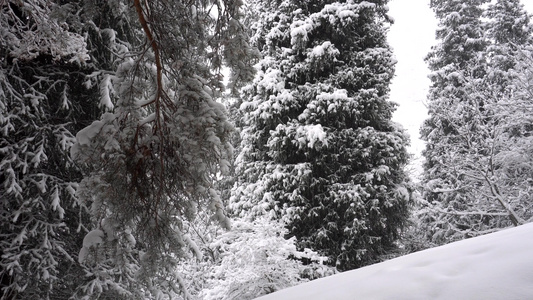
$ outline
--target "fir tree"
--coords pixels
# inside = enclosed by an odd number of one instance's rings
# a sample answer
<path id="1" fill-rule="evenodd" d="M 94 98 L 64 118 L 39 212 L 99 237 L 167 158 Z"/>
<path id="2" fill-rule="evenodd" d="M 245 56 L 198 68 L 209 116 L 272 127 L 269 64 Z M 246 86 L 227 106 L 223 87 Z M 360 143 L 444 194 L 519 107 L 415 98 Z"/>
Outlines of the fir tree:
<path id="1" fill-rule="evenodd" d="M 424 154 L 426 161 L 424 173 L 426 203 L 422 213 L 424 231 L 429 239 L 438 244 L 486 233 L 508 226 L 522 224 L 529 213 L 523 199 L 518 198 L 504 178 L 509 176 L 503 172 L 506 164 L 501 155 L 514 144 L 505 129 L 508 117 L 500 105 L 512 97 L 512 69 L 516 64 L 516 51 L 528 41 L 531 31 L 527 16 L 517 1 L 500 1 L 490 6 L 485 15 L 489 23 L 482 23 L 482 1 L 433 1 L 432 5 L 437 16 L 441 20 L 437 35 L 441 42 L 427 57 L 432 73 L 430 77 L 433 83 L 428 97 L 430 118 L 424 123 L 421 131 L 428 144 Z M 516 26 L 509 24 L 512 19 Z"/>
<path id="2" fill-rule="evenodd" d="M 468 99 L 469 92 L 464 83 L 464 78 L 470 76 L 480 79 L 484 74 L 483 68 L 475 66 L 483 66 L 481 55 L 487 46 L 483 34 L 481 19 L 482 12 L 481 5 L 487 1 L 479 0 L 456 1 L 452 0 L 436 0 L 431 2 L 431 6 L 439 20 L 439 25 L 436 36 L 441 42 L 434 47 L 426 59 L 432 72 L 430 76 L 432 83 L 428 97 L 428 110 L 430 118 L 423 123 L 421 131 L 422 137 L 427 143 L 426 149 L 423 153 L 426 159 L 424 167 L 424 183 L 431 185 L 437 180 L 442 180 L 445 186 L 455 186 L 457 177 L 447 175 L 453 168 L 453 162 L 460 153 L 461 149 L 451 148 L 451 145 L 461 144 L 462 134 L 456 129 L 467 122 L 467 118 L 478 120 L 468 109 L 469 104 L 475 106 L 477 99 Z M 430 204 L 437 204 L 442 206 L 463 207 L 467 205 L 468 199 L 461 195 L 446 193 L 438 193 L 443 190 L 429 186 L 430 193 L 425 195 Z M 437 228 L 441 226 L 447 227 L 447 221 L 436 220 L 426 214 L 426 222 Z M 433 235 L 436 231 L 430 230 L 428 234 Z"/>
<path id="3" fill-rule="evenodd" d="M 311 248 L 329 257 L 330 263 L 342 270 L 352 269 L 374 261 L 380 253 L 392 246 L 406 218 L 410 195 L 406 176 L 403 170 L 408 158 L 405 148 L 408 138 L 390 119 L 395 105 L 388 101 L 389 84 L 394 72 L 394 62 L 391 51 L 386 42 L 386 1 L 306 2 L 285 0 L 256 3 L 258 18 L 252 38 L 264 56 L 258 65 L 258 74 L 252 84 L 243 90 L 245 100 L 241 107 L 245 112 L 242 136 L 242 151 L 237 161 L 239 179 L 233 191 L 230 208 L 240 216 L 251 218 L 264 215 L 284 221 L 288 229 L 288 237 L 296 237 L 300 249 Z"/>
<path id="4" fill-rule="evenodd" d="M 69 156 L 69 149 L 75 141 L 74 134 L 93 120 L 98 109 L 96 103 L 97 89 L 84 87 L 82 83 L 92 71 L 89 62 L 90 54 L 81 30 L 80 20 L 72 17 L 79 8 L 79 3 L 73 2 L 62 5 L 53 1 L 4 1 L 0 6 L 0 97 L 0 224 L 0 277 L 2 281 L 0 299 L 33 299 L 68 298 L 73 294 L 83 275 L 83 270 L 75 261 L 88 221 L 88 214 L 75 194 L 81 174 Z"/>
<path id="5" fill-rule="evenodd" d="M 526 12 L 524 7 L 520 0 L 498 0 L 489 6 L 485 14 L 486 18 L 488 19 L 487 30 L 487 35 L 496 46 L 506 45 L 515 46 L 515 47 L 531 43 L 531 35 L 532 29 L 531 20 L 531 16 Z"/>
<path id="6" fill-rule="evenodd" d="M 238 20 L 241 16 L 239 1 L 152 1 L 148 2 L 104 1 L 5 1 L 0 4 L 0 175 L 0 215 L 2 227 L 0 232 L 2 299 L 25 298 L 32 299 L 97 297 L 117 299 L 123 298 L 172 297 L 183 291 L 174 266 L 190 241 L 182 231 L 182 221 L 194 217 L 196 206 L 210 207 L 217 220 L 226 222 L 222 204 L 212 182 L 215 173 L 228 168 L 227 157 L 231 152 L 228 136 L 232 129 L 222 105 L 216 101 L 222 87 L 219 69 L 224 64 L 233 68 L 235 82 L 251 77 L 253 70 L 246 61 L 249 50 L 243 28 Z"/>
<path id="7" fill-rule="evenodd" d="M 187 248 L 197 248 L 184 232 L 183 222 L 193 219 L 199 207 L 210 207 L 213 216 L 223 227 L 230 228 L 220 196 L 214 185 L 216 174 L 228 172 L 231 153 L 230 134 L 233 128 L 227 117 L 224 106 L 216 100 L 222 90 L 220 69 L 224 63 L 234 70 L 233 83 L 250 77 L 254 70 L 245 63 L 249 50 L 243 28 L 239 22 L 241 2 L 237 1 L 134 1 L 133 6 L 120 3 L 121 13 L 117 16 L 124 18 L 129 27 L 120 49 L 114 52 L 114 68 L 102 76 L 100 96 L 110 109 L 97 120 L 76 134 L 76 143 L 71 149 L 71 156 L 84 167 L 85 176 L 78 191 L 79 198 L 89 207 L 94 226 L 86 236 L 78 260 L 85 265 L 87 282 L 80 289 L 80 294 L 99 296 L 119 295 L 129 299 L 149 297 L 175 297 L 178 292 L 189 298 L 183 278 L 175 269 Z"/>
<path id="8" fill-rule="evenodd" d="M 533 29 L 530 18 L 519 0 L 503 1 L 499 0 L 490 5 L 484 15 L 488 21 L 485 25 L 485 34 L 488 39 L 490 44 L 486 52 L 489 59 L 491 68 L 488 74 L 488 79 L 492 82 L 487 84 L 497 85 L 503 89 L 508 85 L 505 81 L 513 80 L 509 76 L 508 71 L 514 68 L 517 63 L 522 57 L 520 52 L 523 47 L 532 44 L 532 37 Z"/>

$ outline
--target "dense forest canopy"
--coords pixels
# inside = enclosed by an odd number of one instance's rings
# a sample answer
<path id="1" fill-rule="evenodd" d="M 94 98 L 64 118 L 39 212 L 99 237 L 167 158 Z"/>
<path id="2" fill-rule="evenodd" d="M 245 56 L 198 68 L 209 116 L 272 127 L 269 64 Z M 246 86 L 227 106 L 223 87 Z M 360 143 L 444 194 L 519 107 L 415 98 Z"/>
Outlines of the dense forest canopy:
<path id="1" fill-rule="evenodd" d="M 430 5 L 439 21 L 438 43 L 426 57 L 432 82 L 428 96 L 429 117 L 420 131 L 427 144 L 422 183 L 414 184 L 406 170 L 408 137 L 400 125 L 390 121 L 396 105 L 388 99 L 395 66 L 393 50 L 387 43 L 387 31 L 393 22 L 388 14 L 387 1 L 203 0 L 106 1 L 6 0 L 0 3 L 0 299 L 252 299 L 299 283 L 360 267 L 413 251 L 529 222 L 533 216 L 531 201 L 532 173 L 533 26 L 519 0 L 430 0 Z"/>

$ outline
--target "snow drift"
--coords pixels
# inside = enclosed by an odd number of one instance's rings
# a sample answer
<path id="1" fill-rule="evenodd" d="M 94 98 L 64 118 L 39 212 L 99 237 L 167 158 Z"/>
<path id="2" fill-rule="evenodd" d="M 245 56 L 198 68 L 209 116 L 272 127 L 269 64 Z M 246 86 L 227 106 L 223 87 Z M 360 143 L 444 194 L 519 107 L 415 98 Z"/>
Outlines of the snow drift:
<path id="1" fill-rule="evenodd" d="M 381 299 L 408 300 L 447 299 L 481 299 L 485 300 L 492 299 L 520 300 L 533 299 L 533 223 L 430 249 L 373 265 L 306 283 L 258 298 L 262 300 L 293 300 L 300 299 L 311 300 L 315 299 L 326 300 Z"/>

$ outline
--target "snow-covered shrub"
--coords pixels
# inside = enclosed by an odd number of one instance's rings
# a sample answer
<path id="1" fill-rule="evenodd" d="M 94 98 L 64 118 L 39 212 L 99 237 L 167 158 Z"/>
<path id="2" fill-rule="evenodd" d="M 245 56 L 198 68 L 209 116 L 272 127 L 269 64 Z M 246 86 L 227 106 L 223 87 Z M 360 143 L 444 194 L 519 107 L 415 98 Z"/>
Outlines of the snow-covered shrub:
<path id="1" fill-rule="evenodd" d="M 209 246 L 219 254 L 214 265 L 205 276 L 208 287 L 201 291 L 200 298 L 212 300 L 251 299 L 283 289 L 315 278 L 333 274 L 334 270 L 321 264 L 328 258 L 320 256 L 309 249 L 302 251 L 297 251 L 295 238 L 285 239 L 287 231 L 279 222 L 262 217 L 252 222 L 244 220 L 234 220 L 232 230 L 218 236 Z M 307 261 L 305 265 L 301 260 Z"/>

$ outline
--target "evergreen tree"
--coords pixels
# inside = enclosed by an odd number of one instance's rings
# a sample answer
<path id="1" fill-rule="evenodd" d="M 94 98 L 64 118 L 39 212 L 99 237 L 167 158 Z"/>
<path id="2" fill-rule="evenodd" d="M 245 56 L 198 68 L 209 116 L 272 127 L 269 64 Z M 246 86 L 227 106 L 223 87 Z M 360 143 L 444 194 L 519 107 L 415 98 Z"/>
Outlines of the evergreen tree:
<path id="1" fill-rule="evenodd" d="M 244 30 L 238 20 L 241 16 L 238 1 L 148 1 L 68 1 L 26 0 L 0 3 L 0 158 L 1 278 L 3 299 L 24 298 L 32 299 L 96 297 L 118 299 L 170 298 L 183 291 L 175 267 L 189 240 L 183 232 L 183 220 L 194 217 L 197 205 L 210 206 L 218 221 L 227 222 L 219 196 L 211 183 L 215 173 L 228 168 L 227 157 L 231 152 L 228 136 L 232 129 L 222 105 L 216 102 L 222 86 L 219 70 L 224 63 L 233 68 L 235 82 L 251 77 L 253 73 L 246 58 L 250 50 Z"/>
<path id="2" fill-rule="evenodd" d="M 494 166 L 490 173 L 490 180 L 485 181 L 494 188 L 493 197 L 501 198 L 498 202 L 503 203 L 504 211 L 509 217 L 510 222 L 499 224 L 495 226 L 502 227 L 509 224 L 518 225 L 531 220 L 533 212 L 530 206 L 531 200 L 530 194 L 531 189 L 529 179 L 531 172 L 527 166 L 533 162 L 532 158 L 529 154 L 531 142 L 529 137 L 533 129 L 529 121 L 529 117 L 523 114 L 529 110 L 531 98 L 524 93 L 531 88 L 526 82 L 530 80 L 531 47 L 533 46 L 533 26 L 530 16 L 518 0 L 497 1 L 488 7 L 485 16 L 488 21 L 486 25 L 486 35 L 490 43 L 486 55 L 489 59 L 488 71 L 482 87 L 478 89 L 487 102 L 487 116 L 494 120 L 492 129 L 496 137 L 490 145 L 493 153 L 492 162 Z"/>
<path id="3" fill-rule="evenodd" d="M 531 20 L 531 16 L 526 12 L 524 7 L 520 0 L 497 0 L 496 2 L 491 4 L 486 11 L 485 15 L 488 20 L 487 29 L 487 34 L 496 47 L 506 45 L 515 47 L 531 43 L 531 35 L 532 29 Z"/>
<path id="4" fill-rule="evenodd" d="M 329 257 L 330 263 L 342 270 L 352 269 L 373 262 L 381 252 L 392 246 L 407 216 L 410 194 L 404 167 L 408 159 L 406 150 L 407 136 L 390 120 L 395 105 L 388 101 L 389 84 L 394 72 L 394 62 L 391 51 L 386 41 L 386 1 L 347 1 L 343 2 L 317 1 L 308 2 L 285 0 L 281 1 L 256 2 L 258 21 L 255 25 L 252 39 L 264 56 L 257 66 L 258 73 L 252 85 L 246 87 L 243 92 L 245 100 L 241 107 L 245 112 L 242 136 L 242 151 L 237 161 L 239 179 L 233 191 L 230 207 L 239 216 L 252 219 L 264 215 L 284 222 L 288 229 L 288 237 L 296 237 L 300 249 L 310 248 Z"/>
<path id="5" fill-rule="evenodd" d="M 175 270 L 186 248 L 197 248 L 184 232 L 184 221 L 193 219 L 199 207 L 211 207 L 213 216 L 223 227 L 230 228 L 220 196 L 214 185 L 216 174 L 228 172 L 231 153 L 230 134 L 233 128 L 227 118 L 224 106 L 216 101 L 222 90 L 220 68 L 224 62 L 234 70 L 233 82 L 252 77 L 253 69 L 244 63 L 249 51 L 243 27 L 239 22 L 241 1 L 134 1 L 133 7 L 125 3 L 120 4 L 122 12 L 131 27 L 120 54 L 115 57 L 113 70 L 103 77 L 100 90 L 102 97 L 111 109 L 76 135 L 76 143 L 71 149 L 71 155 L 78 163 L 83 165 L 86 176 L 79 186 L 78 195 L 90 209 L 94 228 L 85 236 L 78 260 L 85 265 L 87 282 L 80 289 L 80 294 L 121 296 L 128 299 L 150 297 L 174 297 L 181 292 L 188 298 L 183 277 Z"/>
<path id="6" fill-rule="evenodd" d="M 75 1 L 61 5 L 54 1 L 3 1 L 0 5 L 0 95 L 0 258 L 1 299 L 63 299 L 71 296 L 83 277 L 83 270 L 75 261 L 88 221 L 88 214 L 75 194 L 81 174 L 69 156 L 69 149 L 75 141 L 74 133 L 91 122 L 97 111 L 97 89 L 84 87 L 82 83 L 92 71 L 89 61 L 90 54 L 81 30 L 80 20 L 72 17 L 80 6 Z"/>
<path id="7" fill-rule="evenodd" d="M 426 201 L 422 215 L 424 231 L 429 239 L 438 244 L 486 233 L 508 226 L 522 224 L 529 213 L 523 197 L 517 197 L 511 186 L 504 178 L 509 176 L 503 172 L 506 164 L 502 154 L 514 145 L 505 128 L 508 117 L 501 107 L 503 102 L 512 97 L 512 69 L 516 64 L 516 54 L 520 44 L 526 43 L 531 31 L 527 16 L 517 1 L 500 1 L 490 6 L 485 16 L 490 22 L 482 23 L 482 1 L 435 1 L 431 4 L 441 22 L 436 35 L 442 42 L 428 55 L 432 84 L 429 95 L 429 118 L 422 127 L 422 136 L 427 140 L 427 147 L 424 153 L 426 160 L 424 176 Z M 508 24 L 512 18 L 517 26 Z"/>
<path id="8" fill-rule="evenodd" d="M 425 194 L 426 200 L 440 208 L 453 207 L 459 209 L 468 205 L 468 200 L 464 195 L 457 193 L 439 193 L 445 189 L 437 189 L 432 185 L 437 182 L 441 185 L 448 186 L 456 186 L 459 177 L 450 174 L 454 167 L 454 163 L 463 150 L 452 145 L 461 145 L 463 136 L 459 129 L 465 129 L 465 124 L 468 120 L 479 121 L 475 112 L 469 111 L 470 106 L 476 107 L 478 98 L 470 97 L 470 93 L 463 79 L 470 76 L 474 78 L 482 78 L 484 74 L 482 53 L 486 48 L 486 42 L 483 35 L 481 17 L 483 12 L 481 7 L 485 0 L 469 0 L 465 1 L 447 0 L 434 0 L 429 3 L 440 23 L 435 36 L 441 41 L 432 50 L 426 58 L 431 71 L 430 78 L 432 82 L 428 97 L 428 107 L 429 119 L 422 124 L 421 134 L 427 145 L 423 154 L 426 160 L 424 167 L 424 180 L 429 192 Z M 428 213 L 424 222 L 433 228 L 426 231 L 429 236 L 435 235 L 444 231 L 453 223 L 448 220 L 447 215 L 443 220 Z M 467 138 L 479 133 L 467 133 Z"/>
<path id="9" fill-rule="evenodd" d="M 491 81 L 487 87 L 499 86 L 501 92 L 505 92 L 504 90 L 508 83 L 504 81 L 512 81 L 512 75 L 508 72 L 515 67 L 518 60 L 523 58 L 520 52 L 524 47 L 532 44 L 533 34 L 533 29 L 530 18 L 519 0 L 513 0 L 505 1 L 499 0 L 489 6 L 485 14 L 486 19 L 488 20 L 485 26 L 485 33 L 490 43 L 487 49 L 487 56 L 490 61 L 490 69 L 487 79 Z"/>

